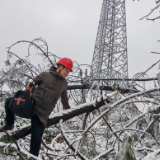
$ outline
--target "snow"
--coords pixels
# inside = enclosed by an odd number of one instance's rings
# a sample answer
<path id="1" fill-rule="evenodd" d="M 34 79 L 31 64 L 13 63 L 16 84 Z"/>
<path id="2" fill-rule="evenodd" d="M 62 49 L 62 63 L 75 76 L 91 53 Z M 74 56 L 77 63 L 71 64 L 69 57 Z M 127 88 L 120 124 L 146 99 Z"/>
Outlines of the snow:
<path id="1" fill-rule="evenodd" d="M 79 136 L 74 140 L 79 141 L 84 137 L 80 136 Z"/>
<path id="2" fill-rule="evenodd" d="M 138 135 L 145 133 L 145 129 L 138 129 L 140 128 L 135 129 L 135 125 L 137 125 L 137 122 L 143 118 L 146 118 L 147 123 L 152 122 L 152 121 L 148 115 L 152 113 L 149 112 L 160 107 L 157 105 L 149 105 L 146 107 L 150 108 L 144 112 L 137 115 L 131 116 L 129 110 L 130 106 L 125 104 L 125 103 L 129 102 L 140 95 L 143 95 L 144 92 L 150 92 L 148 91 L 144 91 L 139 93 L 133 94 L 127 97 L 119 97 L 122 99 L 118 100 L 113 95 L 118 92 L 116 91 L 110 94 L 104 95 L 99 97 L 95 100 L 82 104 L 78 106 L 74 106 L 70 109 L 58 112 L 51 115 L 50 118 L 58 117 L 63 115 L 68 114 L 76 110 L 92 105 L 96 105 L 96 102 L 107 99 L 108 97 L 112 97 L 113 102 L 100 107 L 104 109 L 104 113 L 94 114 L 95 117 L 89 122 L 84 130 L 81 129 L 83 119 L 81 116 L 75 117 L 71 120 L 67 121 L 63 126 L 62 124 L 60 129 L 58 123 L 55 127 L 51 127 L 47 130 L 52 134 L 48 135 L 51 136 L 51 144 L 46 145 L 41 147 L 45 148 L 41 151 L 40 156 L 45 156 L 46 152 L 53 155 L 54 159 L 65 157 L 69 157 L 69 160 L 74 159 L 73 154 L 79 159 L 76 153 L 80 153 L 81 148 L 83 147 L 84 151 L 82 155 L 86 160 L 92 158 L 88 158 L 88 153 L 84 153 L 92 150 L 91 144 L 93 144 L 92 140 L 99 145 L 94 148 L 98 154 L 93 157 L 92 160 L 98 160 L 102 156 L 106 154 L 111 151 L 114 145 L 114 154 L 119 152 L 118 147 L 122 147 L 120 142 L 118 146 L 117 140 L 113 133 L 124 131 L 123 133 L 127 133 L 128 136 L 132 137 L 134 132 Z M 145 139 L 141 139 L 143 145 L 144 144 L 149 143 L 148 148 L 144 145 L 142 146 L 135 143 L 134 149 L 140 153 L 144 150 L 146 155 L 148 153 L 156 150 L 158 145 L 154 138 L 152 138 L 151 134 L 147 132 Z M 66 150 L 67 146 L 65 142 L 61 143 L 57 143 L 56 139 L 62 137 L 61 134 L 53 134 L 56 127 L 60 130 L 61 130 L 66 138 L 68 138 L 69 143 L 75 148 L 75 154 L 69 149 Z M 24 149 L 28 144 L 29 141 L 26 141 L 21 139 L 17 142 L 20 146 L 20 152 L 30 157 L 32 156 Z M 83 139 L 85 135 L 91 139 L 88 140 L 89 146 L 82 146 Z M 106 135 L 108 134 L 109 127 L 104 123 L 103 118 L 106 118 L 107 122 L 112 128 L 113 132 L 109 131 L 110 136 Z M 7 152 L 7 148 L 10 144 L 9 143 L 5 144 L 0 142 L 0 147 L 5 149 L 5 152 Z M 159 155 L 156 155 L 157 151 L 155 154 L 149 154 L 153 157 L 149 159 L 160 158 Z M 136 158 L 140 159 L 139 157 L 143 158 L 144 155 L 137 155 Z M 130 118 L 124 121 L 123 122 L 123 118 L 126 116 Z M 24 125 L 22 128 L 31 126 L 30 125 Z M 76 127 L 75 128 L 74 124 L 78 125 L 78 131 Z M 123 140 L 123 134 L 119 137 Z M 17 147 L 13 144 L 11 144 L 11 147 Z M 68 122 L 71 122 L 71 126 L 69 126 Z M 159 114 L 154 114 L 152 115 L 159 116 Z M 148 117 L 144 117 L 146 113 Z M 108 144 L 106 148 L 106 140 Z M 121 120 L 118 119 L 121 115 Z M 133 128 L 126 128 L 130 126 Z M 147 158 L 143 160 L 148 160 Z M 69 154 L 64 154 L 67 153 Z M 72 157 L 71 155 L 72 152 Z"/>
<path id="3" fill-rule="evenodd" d="M 157 150 L 149 154 L 144 158 L 141 160 L 160 160 L 160 149 L 158 150 Z"/>
<path id="4" fill-rule="evenodd" d="M 115 149 L 112 148 L 108 150 L 104 152 L 103 152 L 93 159 L 94 160 L 99 160 L 100 158 L 113 150 Z"/>
<path id="5" fill-rule="evenodd" d="M 60 117 L 64 115 L 64 114 L 68 114 L 75 110 L 76 110 L 87 107 L 87 106 L 94 105 L 96 108 L 96 103 L 101 101 L 104 100 L 105 100 L 109 97 L 111 97 L 116 93 L 118 92 L 116 91 L 114 92 L 113 92 L 109 94 L 101 96 L 96 99 L 86 103 L 81 104 L 78 106 L 72 106 L 72 109 L 63 110 L 58 112 L 51 115 L 50 118 Z M 107 106 L 108 106 L 108 104 L 104 105 Z"/>
<path id="6" fill-rule="evenodd" d="M 41 159 L 33 155 L 26 151 L 21 147 L 20 146 L 20 151 L 19 152 L 24 155 L 25 155 L 29 158 L 30 157 L 34 159 L 35 160 L 41 160 Z M 4 147 L 7 148 L 9 145 L 12 149 L 13 148 L 17 150 L 17 146 L 14 144 L 6 143 L 8 144 L 1 142 L 0 143 L 0 147 Z"/>

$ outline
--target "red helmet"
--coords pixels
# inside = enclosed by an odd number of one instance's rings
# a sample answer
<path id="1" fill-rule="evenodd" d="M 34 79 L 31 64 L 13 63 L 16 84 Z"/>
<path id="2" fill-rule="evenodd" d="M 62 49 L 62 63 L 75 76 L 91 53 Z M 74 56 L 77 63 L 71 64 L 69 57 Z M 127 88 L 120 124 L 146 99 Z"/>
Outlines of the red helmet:
<path id="1" fill-rule="evenodd" d="M 73 72 L 72 67 L 73 67 L 73 63 L 71 59 L 67 58 L 61 58 L 57 63 L 57 65 L 60 64 L 64 66 L 69 69 L 70 69 L 71 72 Z"/>

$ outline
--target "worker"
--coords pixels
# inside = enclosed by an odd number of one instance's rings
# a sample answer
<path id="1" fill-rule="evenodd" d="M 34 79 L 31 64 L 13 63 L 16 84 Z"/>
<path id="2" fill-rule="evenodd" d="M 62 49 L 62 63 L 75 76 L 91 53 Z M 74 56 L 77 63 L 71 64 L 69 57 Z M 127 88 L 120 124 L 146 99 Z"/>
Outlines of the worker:
<path id="1" fill-rule="evenodd" d="M 59 97 L 61 97 L 61 101 L 63 105 L 63 109 L 70 109 L 69 102 L 68 104 L 67 89 L 67 82 L 65 78 L 68 76 L 69 72 L 72 72 L 72 68 L 73 64 L 72 62 L 73 61 L 68 58 L 62 58 L 58 61 L 56 69 L 54 66 L 51 66 L 49 72 L 43 72 L 34 78 L 33 77 L 33 81 L 32 85 L 38 85 L 38 86 L 34 94 L 34 101 L 35 101 L 33 114 L 31 118 L 31 138 L 30 149 L 30 153 L 36 156 L 38 156 L 45 127 L 47 126 L 47 121 L 52 111 L 56 104 Z M 5 120 L 6 122 L 4 126 L 0 128 L 1 129 L 8 130 L 12 130 L 14 127 L 14 113 L 10 110 L 9 105 L 10 102 L 13 97 L 7 99 L 5 105 L 6 118 Z M 27 87 L 32 84 L 28 83 Z"/>

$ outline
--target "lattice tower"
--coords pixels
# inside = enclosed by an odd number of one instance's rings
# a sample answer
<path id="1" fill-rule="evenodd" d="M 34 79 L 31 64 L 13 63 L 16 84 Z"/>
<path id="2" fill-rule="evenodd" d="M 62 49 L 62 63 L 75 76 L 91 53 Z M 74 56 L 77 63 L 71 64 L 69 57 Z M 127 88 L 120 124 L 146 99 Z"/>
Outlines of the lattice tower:
<path id="1" fill-rule="evenodd" d="M 127 78 L 128 76 L 128 68 L 127 47 L 127 43 L 126 22 L 125 1 L 126 0 L 103 0 L 99 24 L 95 47 L 92 62 L 92 69 L 91 74 L 93 78 L 93 79 L 108 78 Z"/>

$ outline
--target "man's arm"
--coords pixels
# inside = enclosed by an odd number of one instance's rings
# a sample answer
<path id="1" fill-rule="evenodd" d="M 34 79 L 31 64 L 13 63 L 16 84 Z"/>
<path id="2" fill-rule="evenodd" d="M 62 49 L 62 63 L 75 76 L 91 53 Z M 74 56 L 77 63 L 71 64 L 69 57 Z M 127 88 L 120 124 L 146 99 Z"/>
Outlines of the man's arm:
<path id="1" fill-rule="evenodd" d="M 70 109 L 70 106 L 68 102 L 67 91 L 67 89 L 66 89 L 62 92 L 61 97 L 61 101 L 63 105 L 63 109 Z"/>
<path id="2" fill-rule="evenodd" d="M 38 85 L 42 82 L 43 72 L 41 73 L 32 79 L 30 79 L 27 83 L 27 88 L 34 87 L 32 86 Z"/>
<path id="3" fill-rule="evenodd" d="M 44 73 L 43 72 L 41 73 L 34 78 L 33 79 L 34 85 L 39 85 L 42 81 L 42 80 Z"/>

